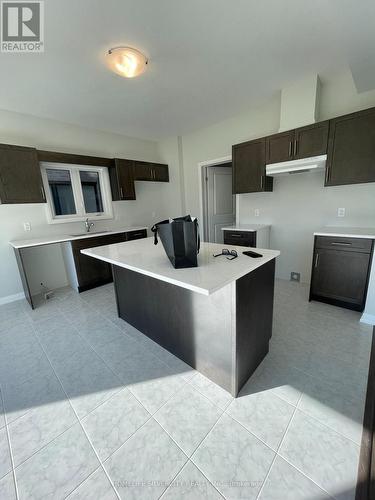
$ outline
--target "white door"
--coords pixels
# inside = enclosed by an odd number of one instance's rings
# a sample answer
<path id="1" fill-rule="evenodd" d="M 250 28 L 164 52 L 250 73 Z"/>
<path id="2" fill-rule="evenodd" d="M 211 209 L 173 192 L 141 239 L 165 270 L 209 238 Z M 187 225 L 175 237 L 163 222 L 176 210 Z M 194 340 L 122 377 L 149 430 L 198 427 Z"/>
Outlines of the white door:
<path id="1" fill-rule="evenodd" d="M 223 243 L 223 232 L 220 228 L 232 225 L 235 220 L 235 198 L 232 192 L 232 167 L 224 165 L 218 166 L 207 167 L 206 183 L 207 187 L 207 236 L 209 242 Z"/>

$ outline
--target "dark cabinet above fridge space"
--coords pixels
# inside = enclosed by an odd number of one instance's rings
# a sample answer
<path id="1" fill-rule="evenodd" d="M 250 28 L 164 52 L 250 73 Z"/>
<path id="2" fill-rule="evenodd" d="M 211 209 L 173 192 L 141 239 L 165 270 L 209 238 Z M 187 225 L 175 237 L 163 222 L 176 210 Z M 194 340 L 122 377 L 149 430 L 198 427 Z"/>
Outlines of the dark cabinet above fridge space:
<path id="1" fill-rule="evenodd" d="M 325 186 L 331 186 L 362 183 L 375 182 L 375 108 L 340 117 L 330 121 L 330 127 L 328 153 L 326 169 L 326 175 Z"/>
<path id="2" fill-rule="evenodd" d="M 134 161 L 134 180 L 141 181 L 165 182 L 169 182 L 169 174 L 168 165 L 164 164 L 152 163 L 148 162 Z"/>

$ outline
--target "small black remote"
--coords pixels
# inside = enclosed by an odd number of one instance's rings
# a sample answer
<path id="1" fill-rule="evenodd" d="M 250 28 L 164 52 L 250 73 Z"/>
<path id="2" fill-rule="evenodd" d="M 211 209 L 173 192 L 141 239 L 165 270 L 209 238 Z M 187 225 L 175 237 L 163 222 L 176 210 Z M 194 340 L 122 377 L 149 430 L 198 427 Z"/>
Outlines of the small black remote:
<path id="1" fill-rule="evenodd" d="M 250 257 L 255 258 L 263 257 L 264 256 L 260 254 L 253 251 L 244 251 L 243 254 Z"/>

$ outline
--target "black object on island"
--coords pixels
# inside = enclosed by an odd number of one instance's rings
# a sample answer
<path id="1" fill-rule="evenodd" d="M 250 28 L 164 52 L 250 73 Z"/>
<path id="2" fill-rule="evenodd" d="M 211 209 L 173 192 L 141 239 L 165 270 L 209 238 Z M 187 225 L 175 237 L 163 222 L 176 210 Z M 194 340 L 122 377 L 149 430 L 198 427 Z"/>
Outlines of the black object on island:
<path id="1" fill-rule="evenodd" d="M 242 252 L 244 255 L 254 258 L 258 258 L 263 257 L 263 255 L 253 251 L 246 251 Z"/>
<path id="2" fill-rule="evenodd" d="M 154 244 L 158 245 L 158 235 L 159 235 L 165 251 L 174 268 L 189 268 L 198 266 L 197 257 L 200 247 L 200 243 L 199 228 L 197 219 L 187 215 L 187 216 L 164 220 L 155 224 L 151 229 L 154 234 Z"/>

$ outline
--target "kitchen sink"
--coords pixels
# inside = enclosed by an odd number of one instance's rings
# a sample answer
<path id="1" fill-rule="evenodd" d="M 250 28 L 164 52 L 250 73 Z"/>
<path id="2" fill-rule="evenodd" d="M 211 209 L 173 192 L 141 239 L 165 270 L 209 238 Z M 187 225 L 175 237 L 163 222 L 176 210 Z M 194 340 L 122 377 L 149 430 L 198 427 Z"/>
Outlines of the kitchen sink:
<path id="1" fill-rule="evenodd" d="M 98 235 L 106 233 L 111 232 L 111 230 L 103 230 L 101 231 L 93 231 L 80 233 L 72 234 L 69 236 L 75 237 L 91 235 Z"/>

